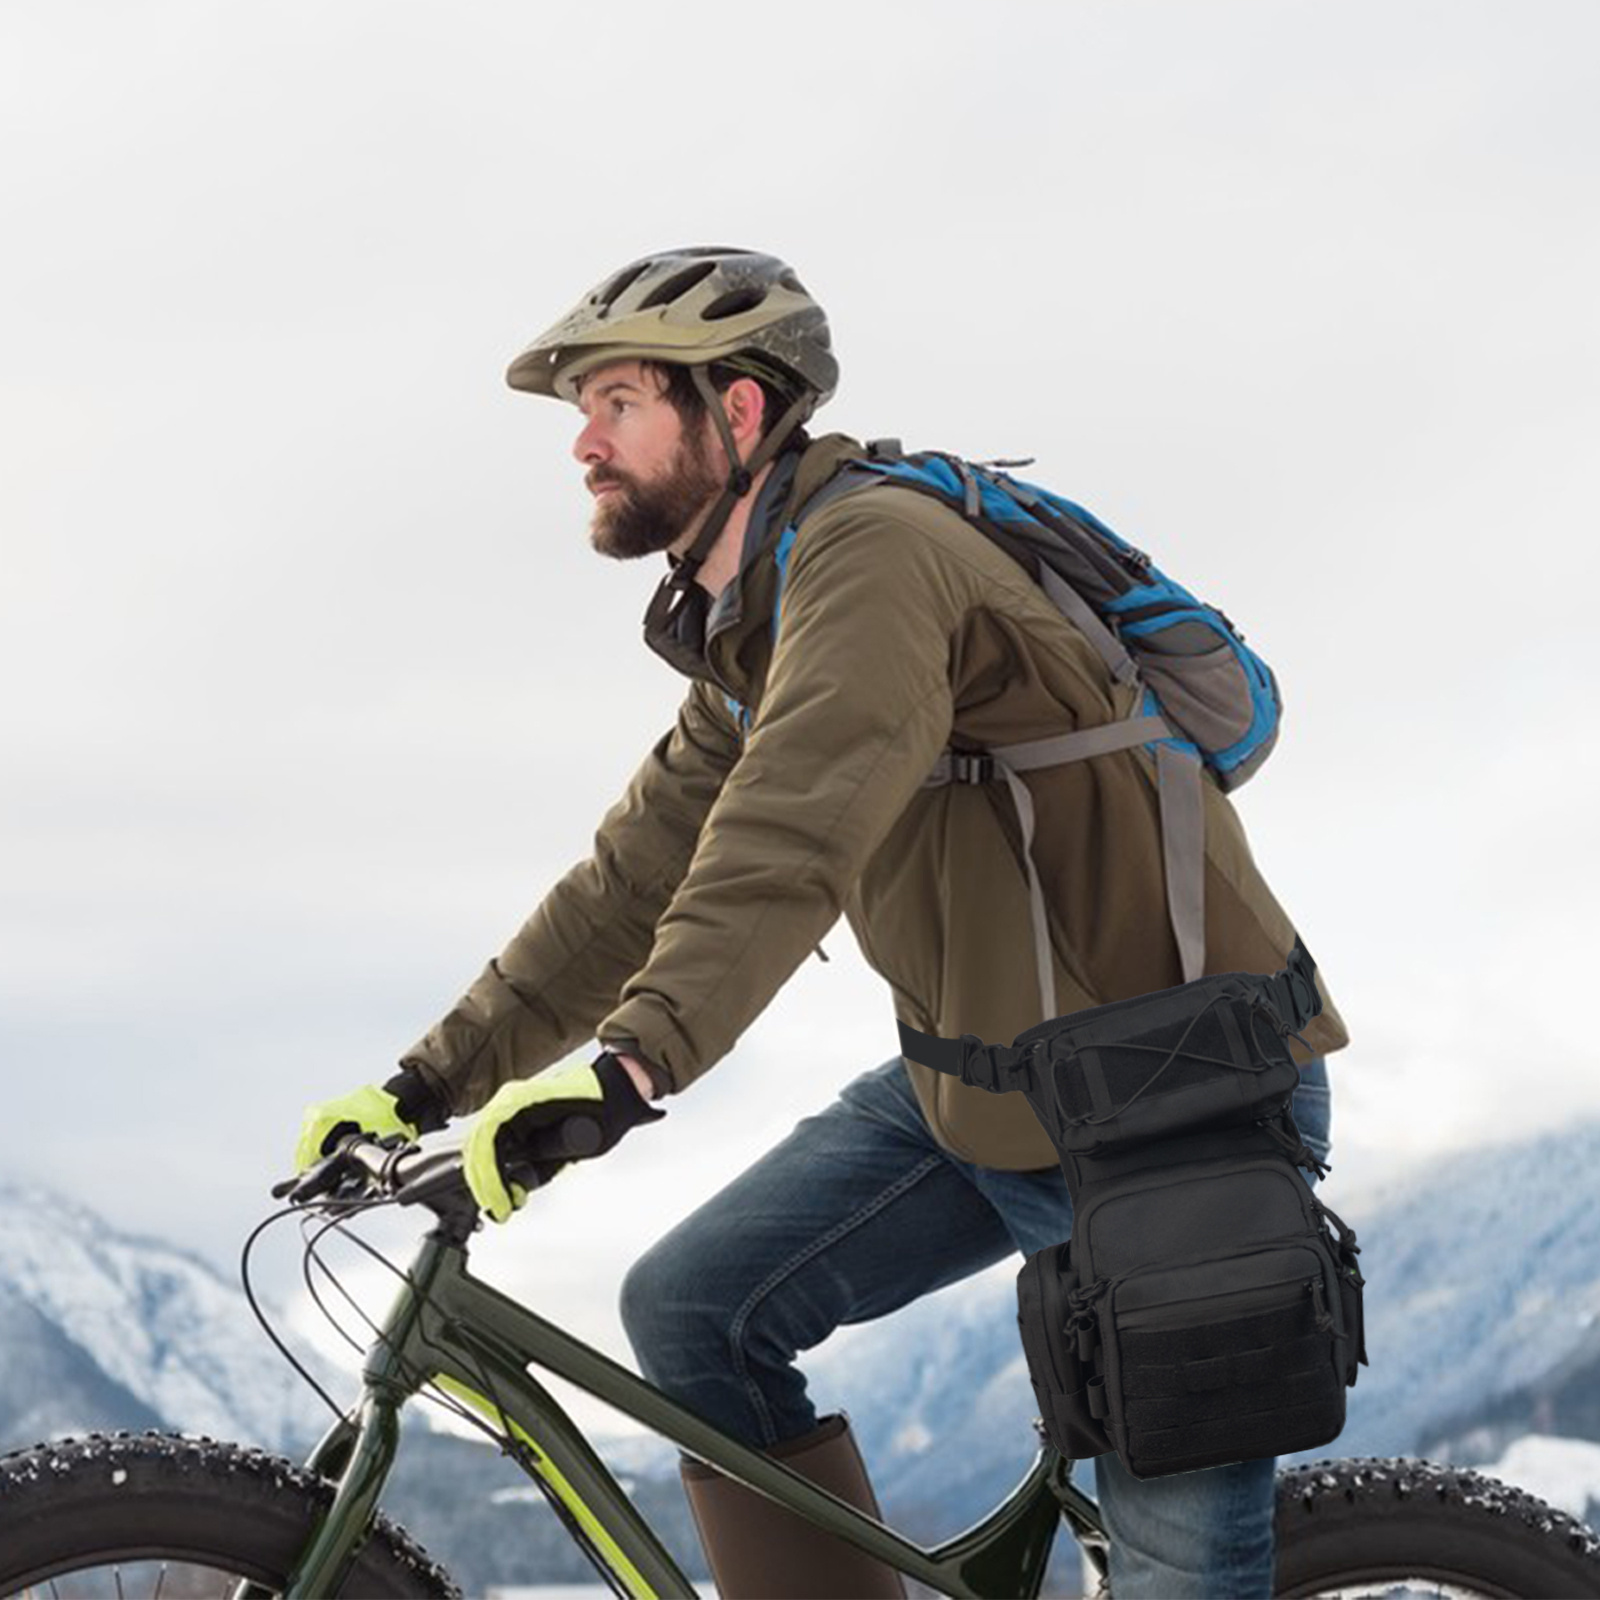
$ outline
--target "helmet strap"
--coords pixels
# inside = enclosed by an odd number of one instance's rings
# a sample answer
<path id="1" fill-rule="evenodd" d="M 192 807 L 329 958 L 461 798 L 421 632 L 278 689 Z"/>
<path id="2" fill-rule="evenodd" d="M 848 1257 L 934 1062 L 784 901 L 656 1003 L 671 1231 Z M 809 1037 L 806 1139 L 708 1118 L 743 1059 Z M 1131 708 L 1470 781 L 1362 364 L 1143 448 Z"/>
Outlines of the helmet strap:
<path id="1" fill-rule="evenodd" d="M 687 590 L 694 583 L 696 574 L 723 530 L 736 503 L 751 490 L 755 475 L 774 459 L 791 434 L 806 421 L 815 406 L 815 396 L 809 391 L 802 392 L 751 454 L 749 460 L 741 463 L 731 427 L 705 364 L 693 364 L 689 369 L 692 381 L 713 416 L 729 465 L 729 474 L 723 490 L 710 509 L 692 546 L 675 561 L 668 582 L 672 589 Z"/>

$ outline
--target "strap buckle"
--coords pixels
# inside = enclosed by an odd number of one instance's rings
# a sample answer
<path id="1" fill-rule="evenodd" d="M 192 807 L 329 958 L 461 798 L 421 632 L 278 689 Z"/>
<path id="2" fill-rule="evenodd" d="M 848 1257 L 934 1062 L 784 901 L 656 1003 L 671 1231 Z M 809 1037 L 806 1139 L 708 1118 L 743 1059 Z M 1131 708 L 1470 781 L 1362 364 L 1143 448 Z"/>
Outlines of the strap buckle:
<path id="1" fill-rule="evenodd" d="M 997 771 L 994 756 L 987 752 L 960 751 L 947 748 L 940 753 L 933 767 L 923 781 L 922 787 L 939 787 L 954 782 L 976 784 L 991 782 Z"/>
<path id="2" fill-rule="evenodd" d="M 1032 1086 L 1031 1058 L 1032 1051 L 1011 1046 L 986 1044 L 978 1035 L 967 1033 L 960 1036 L 961 1060 L 958 1076 L 964 1085 L 994 1092 L 1005 1092 L 1012 1089 L 1026 1089 Z"/>
<path id="3" fill-rule="evenodd" d="M 977 1034 L 965 1033 L 960 1036 L 961 1056 L 959 1080 L 968 1087 L 990 1089 L 994 1087 L 994 1066 L 988 1055 L 986 1043 Z"/>

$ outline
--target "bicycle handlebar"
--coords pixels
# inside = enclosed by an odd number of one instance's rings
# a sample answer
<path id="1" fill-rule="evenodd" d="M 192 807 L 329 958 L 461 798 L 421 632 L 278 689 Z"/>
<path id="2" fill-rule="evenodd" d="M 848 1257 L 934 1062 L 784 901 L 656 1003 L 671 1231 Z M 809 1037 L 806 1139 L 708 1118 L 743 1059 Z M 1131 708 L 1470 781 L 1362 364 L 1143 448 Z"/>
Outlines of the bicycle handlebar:
<path id="1" fill-rule="evenodd" d="M 350 1208 L 379 1199 L 391 1199 L 402 1205 L 421 1204 L 442 1217 L 468 1206 L 476 1216 L 477 1207 L 465 1180 L 461 1148 L 426 1151 L 393 1135 L 382 1140 L 368 1134 L 352 1133 L 341 1138 L 331 1152 L 309 1170 L 273 1185 L 271 1195 L 298 1207 L 327 1196 L 336 1211 L 341 1204 Z M 549 1162 L 593 1156 L 604 1138 L 599 1120 L 579 1113 L 540 1132 L 538 1148 L 519 1158 L 501 1161 L 507 1181 L 530 1191 L 542 1186 Z"/>

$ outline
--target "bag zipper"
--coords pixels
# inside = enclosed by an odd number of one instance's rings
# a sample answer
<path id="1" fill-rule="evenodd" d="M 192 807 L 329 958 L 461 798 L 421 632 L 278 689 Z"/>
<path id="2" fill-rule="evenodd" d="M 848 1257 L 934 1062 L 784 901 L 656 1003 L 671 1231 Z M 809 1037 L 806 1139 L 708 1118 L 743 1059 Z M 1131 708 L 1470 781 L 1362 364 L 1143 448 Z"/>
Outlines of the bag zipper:
<path id="1" fill-rule="evenodd" d="M 1320 1209 L 1311 1190 L 1290 1168 L 1286 1170 L 1277 1160 L 1257 1158 L 1237 1163 L 1229 1161 L 1226 1172 L 1216 1170 L 1217 1162 L 1193 1162 L 1171 1167 L 1148 1168 L 1098 1181 L 1106 1186 L 1083 1209 L 1074 1227 L 1074 1238 L 1082 1241 L 1082 1259 L 1078 1262 L 1080 1273 L 1093 1278 L 1101 1275 L 1096 1267 L 1091 1239 L 1091 1223 L 1097 1211 L 1135 1188 L 1154 1188 L 1172 1184 L 1232 1178 L 1244 1171 L 1266 1171 L 1276 1173 L 1283 1182 L 1289 1183 L 1305 1220 L 1307 1236 L 1321 1239 L 1326 1237 L 1321 1224 Z M 1160 1183 L 1143 1183 L 1153 1175 L 1159 1175 Z M 1152 1269 L 1139 1267 L 1135 1273 Z"/>
<path id="2" fill-rule="evenodd" d="M 1182 1296 L 1150 1306 L 1124 1309 L 1114 1313 L 1119 1329 L 1140 1331 L 1195 1325 L 1193 1309 L 1209 1301 L 1230 1301 L 1242 1312 L 1274 1304 L 1290 1304 L 1296 1296 L 1283 1293 L 1291 1285 L 1298 1285 L 1299 1293 L 1311 1293 L 1319 1330 L 1326 1331 L 1333 1326 L 1327 1311 L 1326 1290 L 1319 1262 L 1317 1275 L 1307 1279 L 1303 1262 L 1289 1266 L 1284 1275 L 1270 1283 L 1194 1296 Z M 1316 1261 L 1312 1246 L 1293 1244 L 1260 1250 L 1237 1252 L 1176 1264 L 1177 1271 L 1203 1267 L 1213 1262 L 1238 1260 L 1242 1256 L 1276 1254 L 1283 1250 L 1301 1254 L 1309 1250 Z M 1128 1273 L 1116 1282 L 1117 1292 L 1132 1279 L 1173 1272 L 1173 1263 Z M 1166 1311 L 1167 1306 L 1184 1307 L 1184 1312 Z M 1201 1320 L 1215 1321 L 1228 1319 L 1214 1317 Z"/>

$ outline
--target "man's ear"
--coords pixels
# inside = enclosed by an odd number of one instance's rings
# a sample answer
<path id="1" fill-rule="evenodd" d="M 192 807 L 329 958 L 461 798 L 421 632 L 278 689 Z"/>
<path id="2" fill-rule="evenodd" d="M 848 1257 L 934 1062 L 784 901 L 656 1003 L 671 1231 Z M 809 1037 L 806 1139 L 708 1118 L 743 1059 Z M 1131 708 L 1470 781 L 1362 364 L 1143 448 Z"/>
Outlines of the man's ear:
<path id="1" fill-rule="evenodd" d="M 760 437 L 764 415 L 765 397 L 759 383 L 747 376 L 735 380 L 721 396 L 728 420 L 742 459 L 748 459 Z"/>

